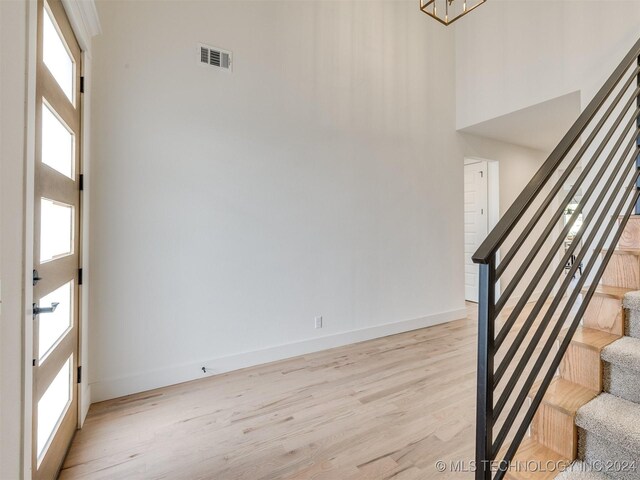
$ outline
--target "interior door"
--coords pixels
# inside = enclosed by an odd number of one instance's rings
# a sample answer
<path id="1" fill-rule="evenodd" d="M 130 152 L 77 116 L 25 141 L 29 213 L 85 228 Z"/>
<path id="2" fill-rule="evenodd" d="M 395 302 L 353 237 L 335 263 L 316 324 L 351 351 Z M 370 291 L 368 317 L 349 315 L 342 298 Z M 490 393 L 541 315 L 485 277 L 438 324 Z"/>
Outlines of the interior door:
<path id="1" fill-rule="evenodd" d="M 488 188 L 487 161 L 483 161 L 465 165 L 464 172 L 464 243 L 465 265 L 465 299 L 474 302 L 478 302 L 479 272 L 478 266 L 472 262 L 471 258 L 488 233 Z"/>
<path id="2" fill-rule="evenodd" d="M 36 85 L 36 153 L 34 175 L 34 257 L 33 299 L 34 345 L 33 426 L 32 465 L 35 479 L 51 479 L 56 478 L 77 426 L 78 305 L 80 190 L 80 122 L 81 102 L 80 87 L 81 61 L 80 50 L 60 0 L 38 0 L 38 35 Z"/>

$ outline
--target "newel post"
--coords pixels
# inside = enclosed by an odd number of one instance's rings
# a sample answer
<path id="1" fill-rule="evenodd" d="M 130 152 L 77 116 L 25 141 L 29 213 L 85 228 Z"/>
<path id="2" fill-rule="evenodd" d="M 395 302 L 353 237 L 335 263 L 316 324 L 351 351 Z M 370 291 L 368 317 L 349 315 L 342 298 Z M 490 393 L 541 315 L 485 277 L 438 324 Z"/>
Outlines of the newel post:
<path id="1" fill-rule="evenodd" d="M 480 265 L 479 286 L 478 323 L 478 348 L 477 381 L 476 430 L 476 480 L 490 480 L 492 475 L 491 468 L 491 462 L 494 456 L 492 451 L 493 437 L 493 412 L 494 348 L 495 272 L 495 254 L 492 254 L 488 263 Z"/>

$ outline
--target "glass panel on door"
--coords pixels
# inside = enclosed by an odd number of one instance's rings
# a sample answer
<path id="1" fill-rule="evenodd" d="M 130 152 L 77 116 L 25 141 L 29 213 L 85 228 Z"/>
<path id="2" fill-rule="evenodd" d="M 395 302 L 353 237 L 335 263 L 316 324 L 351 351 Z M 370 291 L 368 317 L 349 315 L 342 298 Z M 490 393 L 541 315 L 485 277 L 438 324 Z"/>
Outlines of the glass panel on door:
<path id="1" fill-rule="evenodd" d="M 65 363 L 38 402 L 37 409 L 37 453 L 38 459 L 41 459 L 47 445 L 55 432 L 60 421 L 64 415 L 71 400 L 72 357 L 69 357 Z"/>
<path id="2" fill-rule="evenodd" d="M 64 175 L 72 179 L 74 178 L 74 136 L 47 104 L 43 102 L 42 115 L 42 162 Z"/>
<path id="3" fill-rule="evenodd" d="M 57 304 L 55 311 L 46 315 L 38 324 L 39 345 L 38 352 L 40 362 L 44 359 L 57 341 L 64 336 L 64 335 L 72 325 L 73 285 L 73 281 L 67 283 L 45 296 L 39 300 L 39 306 L 45 308 L 49 307 L 54 304 Z"/>
<path id="4" fill-rule="evenodd" d="M 51 200 L 41 197 L 40 262 L 43 263 L 73 253 L 73 225 L 74 211 L 73 206 Z"/>
<path id="5" fill-rule="evenodd" d="M 52 18 L 48 8 L 45 8 L 43 18 L 43 61 L 65 94 L 71 102 L 74 102 L 73 94 L 74 88 L 73 82 L 74 76 L 74 63 L 72 58 L 62 36 L 59 32 Z"/>

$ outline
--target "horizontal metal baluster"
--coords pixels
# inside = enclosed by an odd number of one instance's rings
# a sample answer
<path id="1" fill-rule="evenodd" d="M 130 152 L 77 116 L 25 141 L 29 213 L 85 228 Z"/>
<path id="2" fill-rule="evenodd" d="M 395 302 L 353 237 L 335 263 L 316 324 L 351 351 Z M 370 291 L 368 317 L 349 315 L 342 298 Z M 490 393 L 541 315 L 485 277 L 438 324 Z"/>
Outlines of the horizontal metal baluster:
<path id="1" fill-rule="evenodd" d="M 496 405 L 494 411 L 496 419 L 501 412 L 518 380 L 543 334 L 562 298 L 560 294 L 568 287 L 574 274 L 593 239 L 595 234 L 593 230 L 589 235 L 586 242 L 566 276 L 547 311 L 514 371 Z M 524 327 L 517 335 L 518 344 L 514 341 L 504 359 L 495 373 L 496 379 L 499 373 L 501 379 L 504 374 L 516 352 L 519 348 L 523 338 L 532 326 L 541 308 L 542 304 L 537 303 L 527 319 L 528 326 L 525 333 L 523 333 Z M 602 189 L 595 202 L 597 206 L 589 216 L 576 236 L 573 244 L 579 244 L 583 236 L 592 219 L 598 211 L 606 192 L 611 188 L 611 183 L 621 172 L 619 163 L 609 177 L 606 184 Z M 608 206 L 600 213 L 597 225 L 601 223 L 606 209 L 610 207 L 618 193 L 624 184 L 625 173 L 633 164 L 639 152 L 640 148 L 636 148 L 633 155 L 627 165 L 626 169 L 622 169 L 622 173 L 608 202 Z M 545 288 L 541 297 L 545 299 L 553 288 L 557 280 L 557 270 L 563 270 L 568 259 L 566 255 L 556 269 L 552 278 Z M 627 159 L 627 151 L 622 159 Z M 494 384 L 499 384 L 499 378 Z M 566 253 L 572 253 L 571 249 Z"/>
<path id="2" fill-rule="evenodd" d="M 596 181 L 590 184 L 569 221 L 565 226 L 542 262 L 539 267 L 528 286 L 527 286 L 496 337 L 496 351 L 500 348 L 507 337 L 525 306 L 529 301 L 544 272 L 555 256 L 559 248 L 578 217 L 578 213 L 580 213 L 593 193 L 596 186 L 602 176 L 608 167 L 617 149 L 615 148 L 605 162 L 596 175 Z M 636 140 L 632 137 L 620 159 L 619 162 L 623 162 Z M 514 286 L 517 286 L 525 271 L 516 274 L 511 282 Z M 524 333 L 515 338 L 517 343 L 525 335 L 529 328 L 527 327 L 525 321 Z M 570 246 L 566 253 L 566 258 L 569 258 L 575 247 Z M 551 276 L 557 278 L 563 269 L 559 269 Z M 640 134 L 640 128 L 633 133 L 634 137 Z M 632 118 L 629 124 L 630 125 L 637 121 L 637 118 Z M 590 217 L 588 215 L 583 223 L 587 223 Z M 629 132 L 625 131 L 625 136 Z M 537 303 L 541 303 L 539 298 Z M 497 376 L 499 381 L 500 375 Z M 540 245 L 537 250 L 542 246 Z"/>
<path id="3" fill-rule="evenodd" d="M 538 358 L 520 391 L 495 441 L 494 446 L 495 451 L 500 449 L 534 383 L 536 378 L 555 343 L 567 317 L 576 300 L 598 257 L 601 250 L 617 219 L 617 214 L 612 216 L 596 248 L 568 300 L 556 324 L 552 330 Z M 623 175 L 616 188 L 612 193 L 605 207 L 602 211 L 597 222 L 585 243 L 584 248 L 577 257 L 575 267 L 582 261 L 599 230 L 600 225 L 610 212 L 611 207 L 619 193 L 626 176 Z M 628 196 L 635 187 L 635 183 L 640 175 L 640 170 L 633 175 L 633 180 L 622 197 L 615 211 L 620 212 L 624 207 Z M 562 299 L 569 282 L 564 281 L 557 298 L 559 303 Z M 496 404 L 494 420 L 499 414 Z M 504 390 L 508 399 L 511 391 Z M 569 276 L 573 272 L 569 272 L 567 279 L 571 280 Z M 535 343 L 539 343 L 539 337 Z"/>
<path id="4" fill-rule="evenodd" d="M 514 291 L 521 276 L 526 271 L 544 243 L 544 241 L 548 236 L 556 225 L 556 223 L 561 217 L 565 207 L 572 199 L 586 177 L 597 161 L 604 149 L 624 118 L 628 113 L 629 109 L 633 103 L 637 102 L 640 91 L 640 87 L 634 92 L 634 96 L 630 98 L 624 108 L 615 121 L 583 170 L 569 192 L 565 197 L 564 203 L 559 206 L 548 223 L 545 229 L 538 239 L 525 259 L 521 264 L 513 279 L 503 291 L 499 299 L 496 303 L 496 315 L 500 312 Z M 638 116 L 640 109 L 636 109 L 631 119 L 625 126 L 618 140 L 618 148 L 624 136 L 626 136 Z M 534 226 L 527 225 L 521 236 L 525 239 L 529 236 Z M 513 248 L 508 251 L 512 252 Z"/>
<path id="5" fill-rule="evenodd" d="M 604 103 L 629 71 L 632 64 L 636 65 L 638 56 L 640 52 L 640 38 L 612 73 L 601 88 L 597 92 L 575 122 L 530 181 L 486 238 L 471 258 L 476 263 L 486 263 L 497 251 L 534 200 L 557 170 L 559 166 L 576 143 L 586 128 L 591 122 Z"/>
<path id="6" fill-rule="evenodd" d="M 542 262 L 501 329 L 496 339 L 496 351 L 501 346 L 528 301 L 558 249 L 563 242 L 578 214 L 584 207 L 596 188 L 601 178 L 609 167 L 612 160 L 619 148 L 621 143 L 628 134 L 628 130 L 637 120 L 640 109 L 636 109 L 634 116 L 626 126 L 624 135 L 619 138 L 606 160 L 597 172 L 595 181 L 589 185 L 570 221 L 563 229 Z M 535 312 L 532 310 L 509 350 L 507 357 L 515 351 L 523 340 L 531 325 Z M 555 282 L 564 269 L 564 265 L 575 249 L 578 242 L 572 242 L 565 254 L 564 263 L 557 267 L 549 282 Z M 629 141 L 614 170 L 620 169 L 624 163 L 625 159 L 635 142 L 635 138 L 640 134 L 640 129 L 638 127 Z M 549 292 L 545 291 L 537 301 L 534 310 L 539 310 L 539 306 L 543 304 Z M 496 376 L 496 383 L 500 381 L 504 369 L 499 367 Z M 517 284 L 522 275 L 513 278 L 512 283 Z M 587 224 L 594 213 L 590 213 L 583 223 Z M 582 233 L 578 232 L 577 239 L 581 238 Z M 542 239 L 537 242 L 544 243 Z"/>
<path id="7" fill-rule="evenodd" d="M 640 72 L 640 67 L 637 67 L 623 86 L 599 121 L 594 129 L 582 145 L 571 162 L 564 171 L 534 215 L 517 239 L 510 248 L 508 252 L 504 255 L 496 269 L 496 280 L 500 278 L 525 241 L 528 235 L 537 224 L 564 184 L 598 133 L 613 111 L 618 105 L 630 85 Z M 640 92 L 640 88 L 637 88 L 632 94 L 630 99 L 623 109 L 623 115 L 628 110 Z M 622 115 L 618 117 L 617 125 L 620 123 Z"/>
<path id="8" fill-rule="evenodd" d="M 578 310 L 572 323 L 541 384 L 541 385 L 532 402 L 504 457 L 503 461 L 508 462 L 512 461 L 518 449 L 549 386 L 576 331 L 596 288 L 599 281 L 603 274 L 612 254 L 616 244 L 618 243 L 630 216 L 640 195 L 640 190 L 637 190 L 632 197 L 632 201 L 628 205 L 624 218 L 614 236 L 599 268 L 594 277 L 594 281 L 588 290 L 582 303 Z M 614 226 L 617 215 L 612 215 L 613 220 L 609 225 Z M 603 240 L 597 250 L 601 251 L 605 241 Z M 500 471 L 495 479 L 503 478 L 505 474 L 499 475 Z M 601 238 L 605 240 L 611 230 L 609 227 L 609 232 Z"/>

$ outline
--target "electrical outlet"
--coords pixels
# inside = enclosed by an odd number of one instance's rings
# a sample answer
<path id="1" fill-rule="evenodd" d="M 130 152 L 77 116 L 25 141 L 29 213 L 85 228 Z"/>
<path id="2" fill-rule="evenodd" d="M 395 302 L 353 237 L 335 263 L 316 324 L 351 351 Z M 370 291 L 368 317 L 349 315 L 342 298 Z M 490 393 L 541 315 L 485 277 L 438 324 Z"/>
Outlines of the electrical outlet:
<path id="1" fill-rule="evenodd" d="M 323 320 L 322 316 L 320 316 L 315 318 L 315 328 L 318 329 L 323 327 Z"/>

